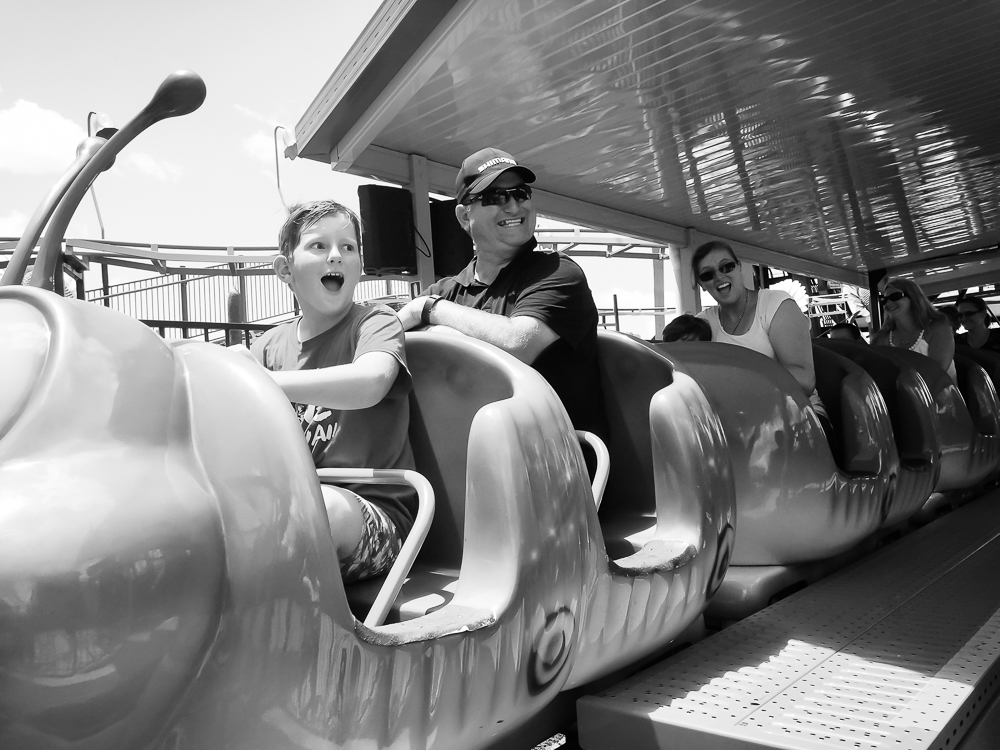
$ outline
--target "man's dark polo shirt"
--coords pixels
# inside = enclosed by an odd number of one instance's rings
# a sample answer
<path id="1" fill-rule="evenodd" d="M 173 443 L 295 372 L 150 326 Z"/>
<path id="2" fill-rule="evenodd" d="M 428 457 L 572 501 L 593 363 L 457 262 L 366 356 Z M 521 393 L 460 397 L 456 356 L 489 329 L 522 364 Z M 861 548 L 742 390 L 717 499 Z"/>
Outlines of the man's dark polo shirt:
<path id="1" fill-rule="evenodd" d="M 538 250 L 533 237 L 488 286 L 475 280 L 475 259 L 456 276 L 443 279 L 430 286 L 424 293 L 440 295 L 443 299 L 468 307 L 508 317 L 527 316 L 543 322 L 560 337 L 536 358 L 532 365 L 552 386 L 561 399 L 575 428 L 593 432 L 605 439 L 608 433 L 597 359 L 597 333 L 598 313 L 584 273 L 574 261 L 561 253 Z"/>

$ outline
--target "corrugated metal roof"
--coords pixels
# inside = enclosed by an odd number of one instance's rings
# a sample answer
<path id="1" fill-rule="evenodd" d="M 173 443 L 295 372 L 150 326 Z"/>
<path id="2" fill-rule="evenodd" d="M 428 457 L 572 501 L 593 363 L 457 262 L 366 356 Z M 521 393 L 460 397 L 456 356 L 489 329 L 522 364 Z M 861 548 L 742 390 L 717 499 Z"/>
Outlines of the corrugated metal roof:
<path id="1" fill-rule="evenodd" d="M 768 250 L 793 257 L 786 267 L 854 281 L 860 271 L 920 261 L 925 274 L 929 257 L 998 244 L 1000 237 L 1000 57 L 994 49 L 1000 34 L 1000 4 L 990 0 L 495 0 L 397 0 L 384 5 L 297 127 L 300 155 L 334 162 L 338 168 L 405 182 L 405 155 L 420 154 L 429 161 L 431 187 L 450 192 L 452 176 L 464 157 L 487 144 L 513 152 L 537 173 L 541 212 L 663 242 L 690 241 L 688 230 L 747 242 L 750 257 L 782 266 Z M 1000 260 L 977 264 L 977 277 L 1000 273 Z"/>

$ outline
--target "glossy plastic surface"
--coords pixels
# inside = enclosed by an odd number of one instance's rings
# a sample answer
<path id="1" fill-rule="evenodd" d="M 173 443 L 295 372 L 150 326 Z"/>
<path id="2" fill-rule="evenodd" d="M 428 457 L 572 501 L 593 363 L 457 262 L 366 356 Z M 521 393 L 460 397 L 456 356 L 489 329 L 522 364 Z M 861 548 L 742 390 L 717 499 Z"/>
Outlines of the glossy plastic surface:
<path id="1" fill-rule="evenodd" d="M 924 505 L 938 481 L 941 457 L 941 442 L 937 415 L 929 388 L 921 375 L 914 369 L 884 355 L 881 348 L 845 341 L 825 339 L 816 340 L 815 345 L 834 352 L 851 360 L 863 368 L 877 385 L 887 407 L 892 424 L 895 447 L 899 455 L 899 477 L 894 501 L 883 526 L 890 527 L 907 520 Z"/>
<path id="2" fill-rule="evenodd" d="M 879 347 L 880 352 L 914 369 L 920 373 L 930 389 L 938 421 L 941 444 L 941 466 L 939 479 L 935 489 L 940 492 L 967 489 L 982 481 L 992 473 L 1000 456 L 1000 438 L 995 429 L 995 416 L 991 417 L 989 407 L 979 414 L 980 397 L 969 391 L 972 402 L 977 410 L 977 420 L 984 419 L 978 426 L 970 414 L 970 408 L 960 386 L 970 383 L 981 385 L 986 378 L 985 373 L 972 375 L 972 380 L 960 376 L 957 385 L 940 366 L 928 357 L 911 351 L 888 347 Z M 957 357 L 956 369 L 968 371 Z"/>
<path id="3" fill-rule="evenodd" d="M 0 447 L 0 682 L 0 746 L 66 749 L 119 747 L 276 749 L 311 747 L 476 748 L 539 710 L 562 687 L 573 659 L 593 534 L 586 515 L 595 513 L 575 436 L 551 390 L 532 370 L 502 355 L 509 396 L 478 411 L 467 444 L 470 545 L 457 595 L 446 607 L 409 622 L 370 629 L 355 621 L 347 606 L 314 467 L 284 396 L 258 366 L 220 347 L 198 343 L 169 347 L 139 322 L 97 306 L 64 299 L 35 288 L 0 289 L 5 351 L 20 347 L 17 359 L 38 377 L 22 377 L 20 393 L 2 402 L 5 419 Z M 491 350 L 487 345 L 457 339 L 447 345 Z M 455 378 L 476 378 L 476 372 L 455 372 Z"/>
<path id="4" fill-rule="evenodd" d="M 594 564 L 588 575 L 586 606 L 579 649 L 567 687 L 583 684 L 666 646 L 700 615 L 726 575 L 734 542 L 735 510 L 732 476 L 723 428 L 699 384 L 646 343 L 618 333 L 600 331 L 598 340 L 602 381 L 610 431 L 607 442 L 611 458 L 610 475 L 600 512 L 602 535 L 592 536 Z"/>
<path id="5" fill-rule="evenodd" d="M 844 438 L 842 467 L 835 462 L 822 428 L 797 384 L 782 366 L 755 351 L 722 343 L 660 344 L 656 347 L 691 374 L 704 390 L 723 424 L 732 462 L 737 504 L 736 542 L 732 565 L 783 565 L 827 558 L 849 549 L 878 528 L 890 510 L 897 470 L 889 417 L 876 386 L 862 370 L 843 365 L 849 373 L 842 382 L 840 433 Z"/>

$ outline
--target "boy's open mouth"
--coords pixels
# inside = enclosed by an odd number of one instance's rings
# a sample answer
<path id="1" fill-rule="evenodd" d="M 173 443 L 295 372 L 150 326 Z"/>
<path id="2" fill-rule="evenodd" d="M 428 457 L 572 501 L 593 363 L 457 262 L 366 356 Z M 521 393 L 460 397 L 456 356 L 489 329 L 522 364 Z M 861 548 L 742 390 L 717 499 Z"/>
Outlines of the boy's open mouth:
<path id="1" fill-rule="evenodd" d="M 504 227 L 518 226 L 523 224 L 523 218 L 514 218 L 510 219 L 506 219 L 498 222 L 499 226 Z"/>
<path id="2" fill-rule="evenodd" d="M 321 278 L 321 282 L 327 290 L 336 292 L 340 290 L 344 283 L 344 277 L 342 273 L 331 272 L 326 274 Z"/>

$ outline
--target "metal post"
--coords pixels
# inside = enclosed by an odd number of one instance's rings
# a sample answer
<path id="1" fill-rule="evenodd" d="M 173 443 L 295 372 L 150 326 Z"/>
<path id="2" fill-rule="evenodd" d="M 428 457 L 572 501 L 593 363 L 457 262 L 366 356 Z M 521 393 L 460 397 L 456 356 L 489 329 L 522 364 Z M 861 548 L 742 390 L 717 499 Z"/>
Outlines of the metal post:
<path id="1" fill-rule="evenodd" d="M 188 289 L 187 274 L 180 274 L 180 283 L 179 288 L 181 308 L 181 319 L 185 322 L 189 320 L 189 308 Z"/>
<path id="2" fill-rule="evenodd" d="M 619 316 L 618 299 L 617 294 L 613 294 L 613 309 L 615 325 L 615 330 L 616 332 L 620 331 L 620 323 Z"/>
<path id="3" fill-rule="evenodd" d="M 887 275 L 886 269 L 877 269 L 868 272 L 868 284 L 870 296 L 869 309 L 870 320 L 869 327 L 869 335 L 872 336 L 881 328 L 881 309 L 878 301 L 879 293 L 878 283 Z"/>
<path id="4" fill-rule="evenodd" d="M 670 260 L 674 275 L 678 298 L 678 307 L 681 312 L 688 313 L 698 313 L 701 309 L 700 291 L 695 283 L 694 276 L 690 266 L 690 261 L 694 251 L 690 246 L 682 247 L 670 246 Z"/>
<path id="5" fill-rule="evenodd" d="M 662 259 L 653 259 L 653 285 L 654 307 L 662 311 L 654 314 L 654 336 L 658 338 L 665 325 L 665 314 L 662 312 L 665 307 L 664 272 L 664 264 Z"/>
<path id="6" fill-rule="evenodd" d="M 101 266 L 102 290 L 104 307 L 110 307 L 109 293 L 110 295 L 109 286 L 108 264 L 102 261 Z"/>

